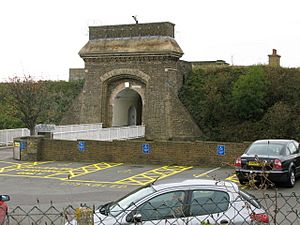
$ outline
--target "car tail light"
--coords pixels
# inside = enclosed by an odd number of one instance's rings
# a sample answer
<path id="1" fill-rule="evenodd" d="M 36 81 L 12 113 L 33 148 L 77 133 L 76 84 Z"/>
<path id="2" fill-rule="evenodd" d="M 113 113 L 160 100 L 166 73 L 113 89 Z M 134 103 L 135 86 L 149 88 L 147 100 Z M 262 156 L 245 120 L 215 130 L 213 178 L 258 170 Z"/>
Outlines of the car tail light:
<path id="1" fill-rule="evenodd" d="M 235 167 L 237 167 L 241 168 L 242 164 L 241 166 L 241 157 L 238 157 L 235 162 Z"/>
<path id="2" fill-rule="evenodd" d="M 281 160 L 277 159 L 275 159 L 274 162 L 273 169 L 281 170 L 282 168 L 282 164 Z"/>
<path id="3" fill-rule="evenodd" d="M 251 220 L 253 221 L 265 223 L 269 223 L 269 217 L 267 214 L 263 213 L 260 213 L 256 214 L 254 213 L 250 215 Z"/>

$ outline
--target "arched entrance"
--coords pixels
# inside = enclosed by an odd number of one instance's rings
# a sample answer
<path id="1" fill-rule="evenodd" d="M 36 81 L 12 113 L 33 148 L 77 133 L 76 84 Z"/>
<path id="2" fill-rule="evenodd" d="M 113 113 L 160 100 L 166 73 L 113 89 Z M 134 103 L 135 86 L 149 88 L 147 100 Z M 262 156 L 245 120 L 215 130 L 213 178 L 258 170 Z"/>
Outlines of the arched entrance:
<path id="1" fill-rule="evenodd" d="M 113 107 L 112 126 L 122 126 L 141 125 L 142 123 L 142 101 L 141 97 L 135 90 L 128 88 L 126 88 L 118 93 L 114 99 L 113 102 Z"/>

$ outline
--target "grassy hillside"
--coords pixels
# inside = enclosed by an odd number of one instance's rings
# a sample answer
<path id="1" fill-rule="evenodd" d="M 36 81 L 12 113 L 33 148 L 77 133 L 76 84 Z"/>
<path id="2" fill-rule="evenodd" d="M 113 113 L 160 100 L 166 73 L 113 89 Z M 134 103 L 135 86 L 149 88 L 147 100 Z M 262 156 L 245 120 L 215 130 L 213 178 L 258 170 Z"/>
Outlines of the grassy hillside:
<path id="1" fill-rule="evenodd" d="M 232 141 L 249 141 L 264 138 L 292 138 L 300 140 L 300 72 L 298 69 L 280 68 L 273 68 L 266 66 L 251 66 L 249 67 L 212 67 L 204 69 L 199 68 L 194 70 L 187 79 L 180 93 L 180 98 L 195 119 L 205 135 L 207 140 Z"/>

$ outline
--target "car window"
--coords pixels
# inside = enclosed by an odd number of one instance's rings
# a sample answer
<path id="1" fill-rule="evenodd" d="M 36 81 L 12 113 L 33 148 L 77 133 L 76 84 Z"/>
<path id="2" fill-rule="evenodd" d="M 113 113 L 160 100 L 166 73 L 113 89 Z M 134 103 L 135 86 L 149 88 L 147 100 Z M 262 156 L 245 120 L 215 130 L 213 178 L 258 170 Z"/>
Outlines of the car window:
<path id="1" fill-rule="evenodd" d="M 151 199 L 139 207 L 137 209 L 137 213 L 142 215 L 142 221 L 157 220 L 161 220 L 169 218 L 176 218 L 184 216 L 183 207 L 184 203 L 185 193 L 184 191 L 174 191 L 157 196 Z"/>
<path id="2" fill-rule="evenodd" d="M 289 148 L 287 148 L 289 147 L 285 148 L 285 155 L 287 156 L 291 155 L 291 152 Z"/>
<path id="3" fill-rule="evenodd" d="M 297 152 L 297 148 L 296 147 L 293 143 L 289 143 L 288 146 L 287 146 L 291 153 L 291 154 L 295 154 Z"/>
<path id="4" fill-rule="evenodd" d="M 267 143 L 258 143 L 251 145 L 247 151 L 246 154 L 251 155 L 264 155 L 279 156 L 281 153 L 284 147 L 285 146 L 281 144 Z"/>
<path id="5" fill-rule="evenodd" d="M 215 191 L 199 190 L 195 190 L 197 191 L 193 191 L 191 200 L 190 213 L 191 216 L 209 215 L 211 214 L 223 212 L 227 210 L 229 205 L 229 197 L 228 193 L 221 191 Z"/>
<path id="6" fill-rule="evenodd" d="M 295 141 L 293 141 L 293 142 L 296 147 L 296 150 L 297 148 L 299 152 L 299 143 Z"/>
<path id="7" fill-rule="evenodd" d="M 118 215 L 125 210 L 130 206 L 133 205 L 140 200 L 149 195 L 155 192 L 155 190 L 150 186 L 146 187 L 144 187 L 133 192 L 127 195 L 121 199 L 117 201 L 110 205 L 109 212 L 111 216 L 116 216 Z"/>

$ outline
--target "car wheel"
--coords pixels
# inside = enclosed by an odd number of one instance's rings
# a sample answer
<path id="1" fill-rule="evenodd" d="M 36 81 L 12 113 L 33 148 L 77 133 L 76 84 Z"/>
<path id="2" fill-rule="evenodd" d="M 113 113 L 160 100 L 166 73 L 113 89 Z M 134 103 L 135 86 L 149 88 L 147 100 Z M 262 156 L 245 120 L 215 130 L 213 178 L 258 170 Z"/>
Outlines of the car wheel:
<path id="1" fill-rule="evenodd" d="M 295 171 L 294 169 L 291 169 L 290 173 L 289 171 L 287 186 L 290 187 L 294 187 L 295 185 L 296 180 Z"/>

